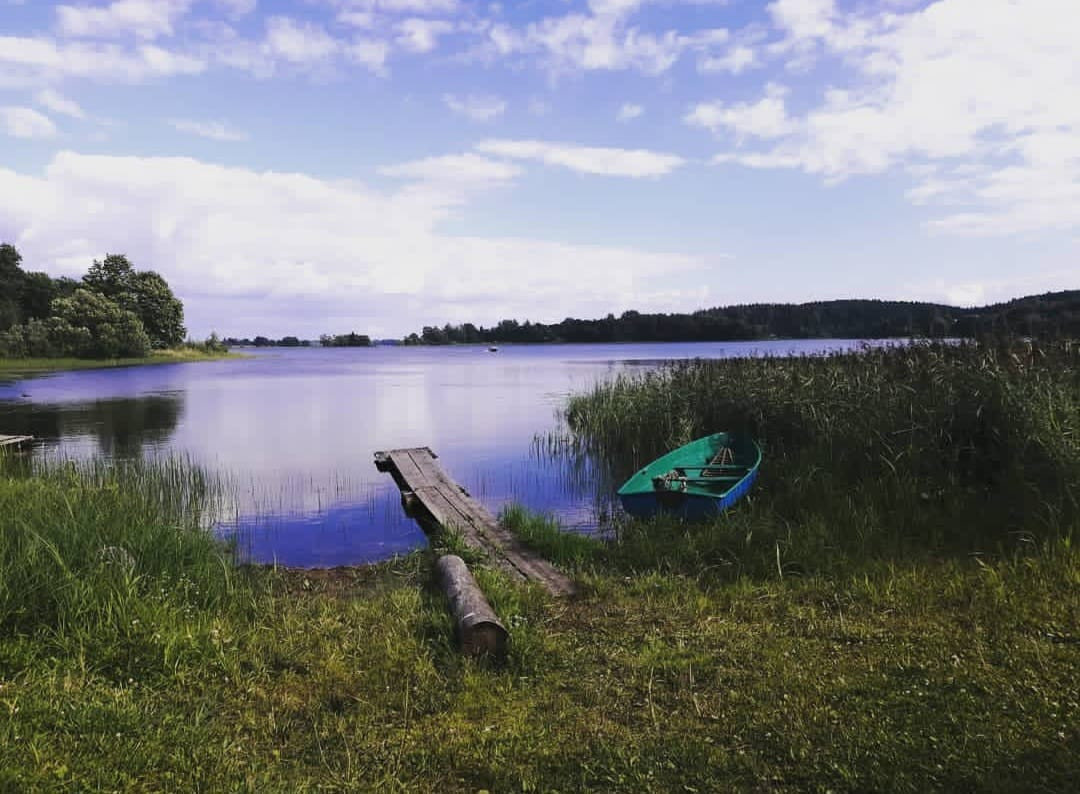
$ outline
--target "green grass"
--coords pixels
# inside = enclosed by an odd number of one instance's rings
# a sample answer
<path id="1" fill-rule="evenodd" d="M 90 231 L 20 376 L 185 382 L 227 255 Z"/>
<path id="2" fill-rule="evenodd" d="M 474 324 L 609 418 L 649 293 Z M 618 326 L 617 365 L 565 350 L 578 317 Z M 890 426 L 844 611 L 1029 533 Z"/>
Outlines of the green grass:
<path id="1" fill-rule="evenodd" d="M 16 359 L 0 357 L 0 378 L 15 378 L 56 371 L 94 369 L 217 360 L 228 358 L 243 358 L 243 354 L 227 353 L 208 353 L 192 349 L 156 350 L 146 357 L 109 359 L 45 358 L 32 358 Z"/>
<path id="2" fill-rule="evenodd" d="M 1045 420 L 1068 436 L 1079 392 L 1068 386 L 1075 370 L 1013 372 L 1015 361 L 986 376 L 979 355 L 923 351 L 901 378 L 881 374 L 899 360 L 878 357 L 730 365 L 749 377 L 725 388 L 732 370 L 701 371 L 702 363 L 617 387 L 621 408 L 603 437 L 577 418 L 574 442 L 599 454 L 611 438 L 646 455 L 743 405 L 768 449 L 766 472 L 751 499 L 713 523 L 616 522 L 610 540 L 563 534 L 553 521 L 513 507 L 503 513 L 504 524 L 578 578 L 580 597 L 563 601 L 515 584 L 472 557 L 477 579 L 511 634 L 506 663 L 464 659 L 455 649 L 443 598 L 431 585 L 431 555 L 422 552 L 369 568 L 314 572 L 231 567 L 229 553 L 201 531 L 214 511 L 218 485 L 184 463 L 38 468 L 8 459 L 0 479 L 0 790 L 355 791 L 1071 791 L 1080 777 L 1080 562 L 1072 504 L 1074 436 L 1053 447 Z M 1016 487 L 956 458 L 923 467 L 919 445 L 878 465 L 869 456 L 880 448 L 840 420 L 861 400 L 890 433 L 901 414 L 928 440 L 947 427 L 954 440 L 974 408 L 965 403 L 943 410 L 960 381 L 982 396 L 983 431 L 1023 460 L 1004 469 L 1024 478 Z M 906 403 L 895 391 L 940 366 L 943 380 Z M 1039 511 L 1002 517 L 1006 499 L 1029 491 L 1045 503 Z M 674 386 L 686 398 L 668 426 L 660 416 Z M 1050 397 L 1021 416 L 1009 400 L 1034 393 Z M 803 380 L 770 389 L 796 372 Z M 830 375 L 829 388 L 807 379 Z"/>

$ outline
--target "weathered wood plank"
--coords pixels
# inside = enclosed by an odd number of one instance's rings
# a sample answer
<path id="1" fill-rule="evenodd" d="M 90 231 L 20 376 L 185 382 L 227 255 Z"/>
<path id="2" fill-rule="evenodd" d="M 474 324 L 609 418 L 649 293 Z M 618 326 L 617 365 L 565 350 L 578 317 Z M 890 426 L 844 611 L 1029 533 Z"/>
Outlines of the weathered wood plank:
<path id="1" fill-rule="evenodd" d="M 524 546 L 508 531 L 499 525 L 494 516 L 450 477 L 436 460 L 436 455 L 428 448 L 412 448 L 376 453 L 376 464 L 381 471 L 389 471 L 407 498 L 411 509 L 419 509 L 421 516 L 439 527 L 460 532 L 467 545 L 484 553 L 514 578 L 540 583 L 555 595 L 570 595 L 576 590 L 571 580 L 551 564 Z"/>
<path id="2" fill-rule="evenodd" d="M 427 479 L 416 465 L 408 450 L 393 450 L 385 454 L 391 467 L 390 471 L 397 481 L 398 477 L 414 489 L 429 484 Z"/>
<path id="3" fill-rule="evenodd" d="M 414 492 L 426 512 L 440 529 L 459 533 L 464 541 L 469 547 L 487 552 L 491 552 L 491 545 L 482 528 L 477 526 L 468 516 L 462 514 L 459 508 L 438 488 L 431 486 L 425 486 Z"/>
<path id="4" fill-rule="evenodd" d="M 0 447 L 9 446 L 20 446 L 25 443 L 32 441 L 34 437 L 30 435 L 6 435 L 0 434 Z"/>

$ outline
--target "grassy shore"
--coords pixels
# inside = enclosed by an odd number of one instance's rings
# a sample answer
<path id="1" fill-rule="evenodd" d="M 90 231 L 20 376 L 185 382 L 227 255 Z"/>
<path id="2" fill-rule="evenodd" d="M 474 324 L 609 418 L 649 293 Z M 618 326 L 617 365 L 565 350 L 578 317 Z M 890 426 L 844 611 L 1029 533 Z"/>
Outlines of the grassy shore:
<path id="1" fill-rule="evenodd" d="M 742 420 L 764 440 L 767 467 L 751 499 L 711 524 L 619 522 L 608 541 L 563 534 L 551 521 L 511 508 L 504 523 L 579 578 L 582 593 L 575 601 L 557 601 L 477 564 L 478 578 L 512 635 L 504 665 L 464 659 L 455 651 L 443 599 L 430 585 L 430 555 L 420 553 L 372 568 L 316 572 L 233 568 L 228 553 L 201 531 L 213 509 L 216 485 L 185 464 L 39 467 L 11 458 L 0 479 L 0 790 L 513 791 L 1071 791 L 1080 774 L 1080 556 L 1075 539 L 1080 389 L 1063 353 L 934 349 L 899 354 L 683 365 L 660 375 L 621 381 L 571 402 L 564 451 L 606 456 L 609 475 L 712 422 Z M 992 468 L 946 453 L 956 444 L 1003 452 Z M 873 413 L 878 434 L 850 427 L 856 404 Z M 1022 495 L 1031 514 L 1005 508 Z M 986 420 L 965 437 L 968 416 Z M 901 456 L 895 422 L 908 431 Z M 894 453 L 875 464 L 882 443 Z"/>
<path id="2" fill-rule="evenodd" d="M 136 358 L 98 359 L 52 358 L 36 358 L 18 359 L 0 358 L 0 378 L 16 378 L 56 371 L 122 367 L 218 360 L 228 358 L 242 358 L 242 354 L 228 353 L 213 353 L 192 349 L 152 351 L 148 356 Z"/>

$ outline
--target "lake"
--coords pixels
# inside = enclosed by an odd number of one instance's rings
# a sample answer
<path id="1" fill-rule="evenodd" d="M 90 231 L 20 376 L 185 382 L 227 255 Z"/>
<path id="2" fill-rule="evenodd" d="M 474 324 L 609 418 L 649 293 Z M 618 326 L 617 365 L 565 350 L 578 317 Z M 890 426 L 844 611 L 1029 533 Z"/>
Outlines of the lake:
<path id="1" fill-rule="evenodd" d="M 449 473 L 494 513 L 511 501 L 555 515 L 566 528 L 590 533 L 602 525 L 613 495 L 563 461 L 544 454 L 534 439 L 559 427 L 559 414 L 567 395 L 622 372 L 652 367 L 674 359 L 815 353 L 857 347 L 856 340 L 787 340 L 732 343 L 504 346 L 492 354 L 483 346 L 261 349 L 247 359 L 68 372 L 0 384 L 0 434 L 33 434 L 35 456 L 131 458 L 181 454 L 229 482 L 229 508 L 219 517 L 218 532 L 236 538 L 242 555 L 251 561 L 315 567 L 377 561 L 426 545 L 425 535 L 402 513 L 399 493 L 390 476 L 375 471 L 373 452 L 397 447 L 430 446 Z"/>

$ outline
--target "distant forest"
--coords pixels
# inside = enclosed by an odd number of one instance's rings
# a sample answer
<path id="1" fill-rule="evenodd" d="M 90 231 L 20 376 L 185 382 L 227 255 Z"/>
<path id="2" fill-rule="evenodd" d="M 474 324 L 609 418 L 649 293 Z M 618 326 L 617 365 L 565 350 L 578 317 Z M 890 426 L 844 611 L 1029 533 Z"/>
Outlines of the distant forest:
<path id="1" fill-rule="evenodd" d="M 278 347 L 312 347 L 311 341 L 293 336 L 286 336 L 279 339 L 274 339 L 263 336 L 257 336 L 253 338 L 241 338 L 229 337 L 224 340 L 225 345 L 231 346 Z M 369 347 L 374 345 L 371 339 L 368 335 L 351 332 L 347 334 L 336 335 L 322 334 L 318 340 L 321 347 Z"/>
<path id="2" fill-rule="evenodd" d="M 1080 337 L 1080 289 L 1025 297 L 1003 303 L 974 308 L 961 308 L 935 303 L 871 300 L 840 300 L 794 304 L 751 304 L 707 309 L 688 314 L 647 314 L 631 311 L 594 320 L 567 319 L 555 324 L 503 320 L 489 329 L 469 323 L 461 325 L 425 326 L 420 334 L 412 333 L 402 341 L 408 345 L 435 345 L 469 343 L 534 343 L 731 341 L 776 338 L 815 338 L 976 337 L 999 334 L 1038 337 Z"/>

